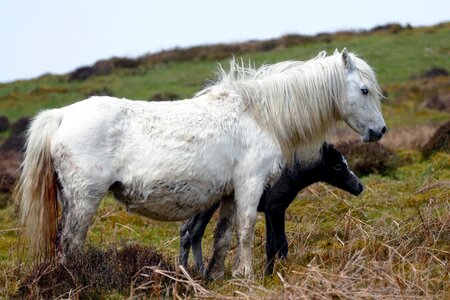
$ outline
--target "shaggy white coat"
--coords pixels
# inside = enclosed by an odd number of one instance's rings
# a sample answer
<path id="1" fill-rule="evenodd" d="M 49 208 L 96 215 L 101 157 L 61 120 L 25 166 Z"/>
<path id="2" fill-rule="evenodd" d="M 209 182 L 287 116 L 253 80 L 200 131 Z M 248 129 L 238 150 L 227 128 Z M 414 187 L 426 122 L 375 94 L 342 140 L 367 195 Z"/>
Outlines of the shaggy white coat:
<path id="1" fill-rule="evenodd" d="M 326 57 L 324 53 L 307 62 L 284 62 L 258 69 L 246 68 L 232 60 L 229 73 L 223 71 L 217 83 L 201 92 L 193 99 L 169 102 L 154 102 L 134 101 L 109 97 L 95 97 L 61 108 L 42 112 L 35 118 L 29 131 L 27 149 L 18 191 L 22 206 L 22 217 L 35 250 L 48 249 L 52 238 L 45 232 L 52 232 L 52 228 L 45 228 L 48 217 L 43 205 L 47 200 L 43 191 L 56 189 L 55 179 L 50 178 L 40 186 L 32 183 L 45 171 L 48 175 L 56 172 L 60 187 L 58 196 L 62 204 L 62 224 L 61 241 L 67 252 L 82 245 L 93 216 L 100 202 L 112 186 L 116 196 L 130 211 L 159 220 L 174 221 L 186 219 L 234 192 L 234 207 L 239 246 L 235 275 L 251 275 L 251 250 L 257 205 L 264 187 L 277 177 L 281 166 L 298 152 L 303 160 L 314 159 L 328 131 L 340 120 L 344 120 L 365 140 L 369 140 L 368 130 L 381 130 L 385 125 L 379 106 L 380 91 L 372 70 L 363 60 L 345 51 Z M 369 95 L 361 95 L 361 89 L 369 89 Z M 228 248 L 228 241 L 219 246 Z"/>

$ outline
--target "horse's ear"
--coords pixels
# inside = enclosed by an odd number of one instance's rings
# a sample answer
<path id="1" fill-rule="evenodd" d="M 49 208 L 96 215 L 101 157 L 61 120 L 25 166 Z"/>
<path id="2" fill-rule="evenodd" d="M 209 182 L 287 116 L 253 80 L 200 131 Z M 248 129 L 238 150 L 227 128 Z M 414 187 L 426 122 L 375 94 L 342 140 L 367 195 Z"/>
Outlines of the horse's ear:
<path id="1" fill-rule="evenodd" d="M 347 50 L 347 48 L 344 48 L 342 52 L 342 59 L 346 68 L 350 70 L 354 69 L 354 65 L 350 55 Z"/>
<path id="2" fill-rule="evenodd" d="M 336 55 L 334 54 L 339 54 L 339 52 L 337 48 L 335 48 L 335 50 L 333 54 Z"/>

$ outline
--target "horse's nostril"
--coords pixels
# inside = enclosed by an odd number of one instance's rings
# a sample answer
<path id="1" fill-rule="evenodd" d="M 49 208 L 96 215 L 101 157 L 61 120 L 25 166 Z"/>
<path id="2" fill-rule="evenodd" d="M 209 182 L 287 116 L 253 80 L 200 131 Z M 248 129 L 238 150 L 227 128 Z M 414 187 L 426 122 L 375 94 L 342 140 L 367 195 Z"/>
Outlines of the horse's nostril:
<path id="1" fill-rule="evenodd" d="M 384 126 L 381 131 L 383 135 L 384 134 L 385 134 L 387 130 L 386 126 Z"/>

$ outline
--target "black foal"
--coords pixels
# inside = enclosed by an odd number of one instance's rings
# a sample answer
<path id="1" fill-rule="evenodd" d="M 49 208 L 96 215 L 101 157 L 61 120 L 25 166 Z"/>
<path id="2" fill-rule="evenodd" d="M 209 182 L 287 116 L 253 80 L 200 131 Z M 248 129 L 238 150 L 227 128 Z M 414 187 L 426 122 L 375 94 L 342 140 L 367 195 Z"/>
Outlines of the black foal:
<path id="1" fill-rule="evenodd" d="M 354 195 L 359 195 L 363 190 L 363 185 L 357 176 L 350 170 L 346 161 L 342 154 L 331 145 L 325 143 L 322 147 L 320 159 L 311 164 L 302 164 L 297 160 L 291 168 L 285 168 L 276 183 L 271 188 L 266 188 L 259 202 L 258 211 L 265 213 L 266 225 L 266 253 L 267 257 L 266 268 L 266 274 L 273 274 L 274 260 L 277 253 L 280 258 L 286 258 L 288 251 L 288 244 L 285 232 L 285 212 L 300 190 L 316 182 L 325 182 L 349 192 Z M 183 224 L 180 231 L 181 242 L 180 243 L 180 255 L 179 264 L 187 267 L 190 246 L 192 246 L 195 266 L 199 271 L 203 272 L 204 268 L 202 256 L 202 251 L 201 242 L 206 227 L 220 203 L 218 203 L 210 208 L 196 215 Z"/>

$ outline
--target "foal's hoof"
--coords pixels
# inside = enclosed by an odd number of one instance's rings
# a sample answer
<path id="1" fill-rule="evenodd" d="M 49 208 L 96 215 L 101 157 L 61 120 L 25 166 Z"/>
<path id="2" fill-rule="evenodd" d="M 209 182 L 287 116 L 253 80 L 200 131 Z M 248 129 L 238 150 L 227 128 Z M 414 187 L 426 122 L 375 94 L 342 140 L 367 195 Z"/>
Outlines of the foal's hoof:
<path id="1" fill-rule="evenodd" d="M 220 279 L 224 277 L 224 271 L 210 272 L 206 271 L 204 275 L 204 279 L 207 283 L 208 282 L 214 281 Z"/>

